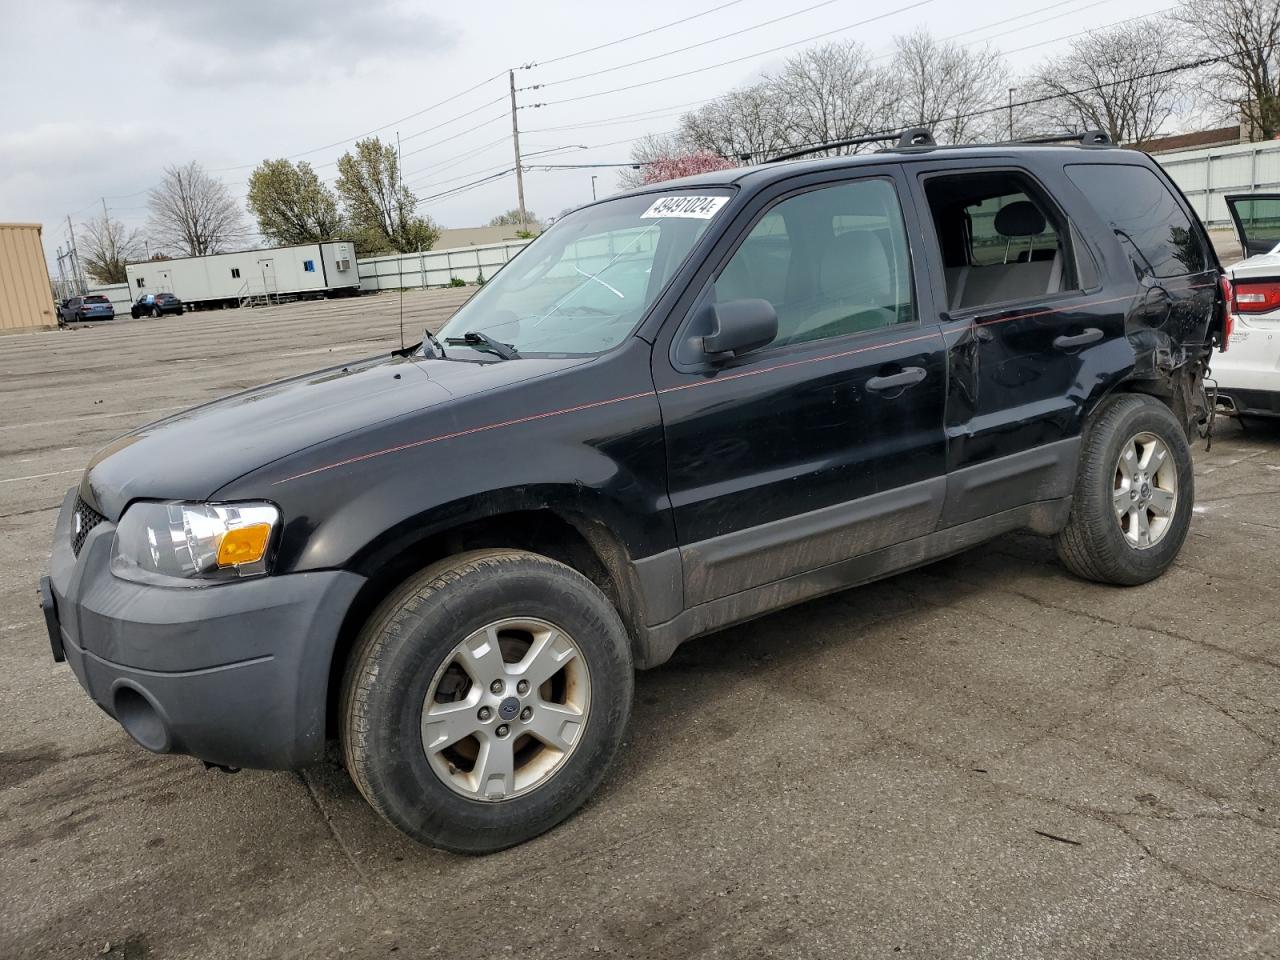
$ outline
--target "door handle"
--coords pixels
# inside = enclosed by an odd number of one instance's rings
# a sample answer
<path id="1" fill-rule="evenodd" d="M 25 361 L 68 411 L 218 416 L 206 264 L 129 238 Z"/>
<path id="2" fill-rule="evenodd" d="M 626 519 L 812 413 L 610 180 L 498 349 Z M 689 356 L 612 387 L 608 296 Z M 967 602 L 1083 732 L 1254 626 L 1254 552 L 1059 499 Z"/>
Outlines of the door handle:
<path id="1" fill-rule="evenodd" d="M 867 380 L 865 385 L 868 390 L 879 392 L 908 387 L 917 384 L 926 377 L 926 370 L 919 367 L 907 367 L 897 374 L 873 377 Z"/>
<path id="2" fill-rule="evenodd" d="M 1065 335 L 1056 337 L 1052 343 L 1055 348 L 1064 350 L 1084 346 L 1095 342 L 1103 338 L 1103 331 L 1097 328 L 1087 328 L 1081 334 L 1069 336 Z"/>

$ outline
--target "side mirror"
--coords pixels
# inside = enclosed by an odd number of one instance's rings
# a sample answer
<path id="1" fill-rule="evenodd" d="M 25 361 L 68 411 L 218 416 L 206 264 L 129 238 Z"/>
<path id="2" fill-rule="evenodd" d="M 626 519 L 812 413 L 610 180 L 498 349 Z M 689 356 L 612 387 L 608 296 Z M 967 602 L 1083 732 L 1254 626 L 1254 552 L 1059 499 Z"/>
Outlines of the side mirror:
<path id="1" fill-rule="evenodd" d="M 703 334 L 701 346 L 706 359 L 713 362 L 724 362 L 769 344 L 776 338 L 778 331 L 778 318 L 774 307 L 769 301 L 761 299 L 740 299 L 721 303 L 708 303 L 703 309 L 703 316 L 699 318 L 699 328 L 710 332 Z"/>

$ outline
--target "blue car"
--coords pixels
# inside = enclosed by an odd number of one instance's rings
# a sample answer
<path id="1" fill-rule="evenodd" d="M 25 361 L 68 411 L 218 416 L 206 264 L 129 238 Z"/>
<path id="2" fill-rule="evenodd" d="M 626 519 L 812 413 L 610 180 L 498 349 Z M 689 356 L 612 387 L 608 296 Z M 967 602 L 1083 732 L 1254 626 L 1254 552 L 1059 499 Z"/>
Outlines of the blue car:
<path id="1" fill-rule="evenodd" d="M 59 308 L 59 318 L 62 323 L 75 322 L 90 320 L 113 320 L 115 316 L 114 308 L 108 297 L 101 295 L 89 295 L 82 297 L 78 296 L 63 300 Z"/>

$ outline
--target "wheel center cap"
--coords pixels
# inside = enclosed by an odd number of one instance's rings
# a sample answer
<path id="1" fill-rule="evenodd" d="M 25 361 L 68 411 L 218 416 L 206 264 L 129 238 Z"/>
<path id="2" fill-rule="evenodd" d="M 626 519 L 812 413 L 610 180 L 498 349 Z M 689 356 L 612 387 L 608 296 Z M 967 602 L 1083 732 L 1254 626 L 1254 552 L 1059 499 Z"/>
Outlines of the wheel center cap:
<path id="1" fill-rule="evenodd" d="M 497 711 L 499 716 L 502 720 L 507 721 L 514 719 L 520 710 L 520 702 L 516 696 L 507 696 L 498 706 Z"/>
<path id="2" fill-rule="evenodd" d="M 1141 497 L 1145 500 L 1150 497 L 1151 492 L 1151 488 L 1149 484 L 1144 482 L 1141 487 L 1140 494 L 1141 492 Z"/>

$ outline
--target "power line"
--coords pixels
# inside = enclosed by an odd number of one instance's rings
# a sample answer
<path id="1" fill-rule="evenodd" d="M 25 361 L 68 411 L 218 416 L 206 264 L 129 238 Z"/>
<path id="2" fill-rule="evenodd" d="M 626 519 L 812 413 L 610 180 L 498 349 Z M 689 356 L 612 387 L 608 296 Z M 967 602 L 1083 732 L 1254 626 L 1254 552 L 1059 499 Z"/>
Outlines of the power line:
<path id="1" fill-rule="evenodd" d="M 674 26 L 680 25 L 741 3 L 744 0 L 727 0 L 729 1 L 706 10 L 624 37 L 542 61 L 535 61 L 522 65 L 521 69 L 528 69 L 538 66 L 544 66 L 563 61 L 656 33 Z"/>
<path id="2" fill-rule="evenodd" d="M 819 2 L 789 13 L 682 47 L 636 60 L 565 78 L 534 85 L 523 89 L 538 89 L 597 76 L 661 59 L 682 53 L 761 29 L 829 5 L 840 0 L 821 0 Z"/>
<path id="3" fill-rule="evenodd" d="M 1023 46 L 1007 52 L 1010 54 L 1017 53 L 1047 45 L 1049 43 L 1071 39 L 1088 34 L 1121 26 L 1125 24 L 1142 20 L 1167 12 L 1173 7 L 1163 7 L 1148 13 L 1130 17 L 1097 27 L 1089 28 L 1055 38 L 1048 41 L 1041 41 Z M 1226 57 L 1219 59 L 1230 59 Z"/>
<path id="4" fill-rule="evenodd" d="M 934 0 L 919 0 L 913 3 L 846 25 L 753 53 L 675 74 L 588 94 L 540 103 L 532 106 L 546 107 L 575 102 L 639 88 L 674 79 L 678 79 L 765 56 L 831 36 L 926 5 Z M 953 39 L 981 30 L 990 29 L 1052 9 L 1077 0 L 1059 0 L 1032 11 L 1005 18 L 942 39 Z M 1020 31 L 1059 18 L 1055 17 L 1022 25 L 997 36 Z M 880 59 L 892 55 L 892 51 L 885 51 L 872 59 Z M 566 78 L 565 80 L 550 82 L 541 86 L 548 86 L 579 78 Z M 1055 38 L 1032 46 L 1042 45 L 1066 38 Z M 989 37 L 973 42 L 983 42 L 995 38 Z M 1142 16 L 1150 16 L 1163 11 L 1155 11 Z M 1092 7 L 1106 0 L 1097 0 Z M 1028 47 L 1004 53 L 1018 52 Z"/>
<path id="5" fill-rule="evenodd" d="M 857 22 L 754 53 L 683 72 L 602 91 L 565 98 L 536 105 L 543 107 L 576 102 L 652 85 L 697 74 L 754 59 L 842 32 L 896 15 L 934 2 L 934 0 L 917 0 L 911 3 Z"/>
<path id="6" fill-rule="evenodd" d="M 284 158 L 290 160 L 320 152 L 363 139 L 401 123 L 408 121 L 447 104 L 455 101 L 503 76 L 507 72 L 504 70 L 461 91 L 405 116 L 387 123 L 361 134 L 343 139 L 312 149 L 288 155 Z M 214 169 L 210 172 L 227 172 L 235 170 L 252 168 L 257 164 L 246 164 L 238 166 Z M 494 102 L 498 102 L 503 98 L 498 98 Z"/>
<path id="7" fill-rule="evenodd" d="M 633 118 L 646 118 L 652 114 L 662 115 L 667 111 L 682 112 L 683 108 L 700 105 L 718 98 L 710 97 L 628 114 L 619 114 L 610 120 L 574 123 L 560 126 L 539 128 L 527 131 L 533 133 L 550 132 L 571 129 L 609 125 L 626 122 Z"/>

